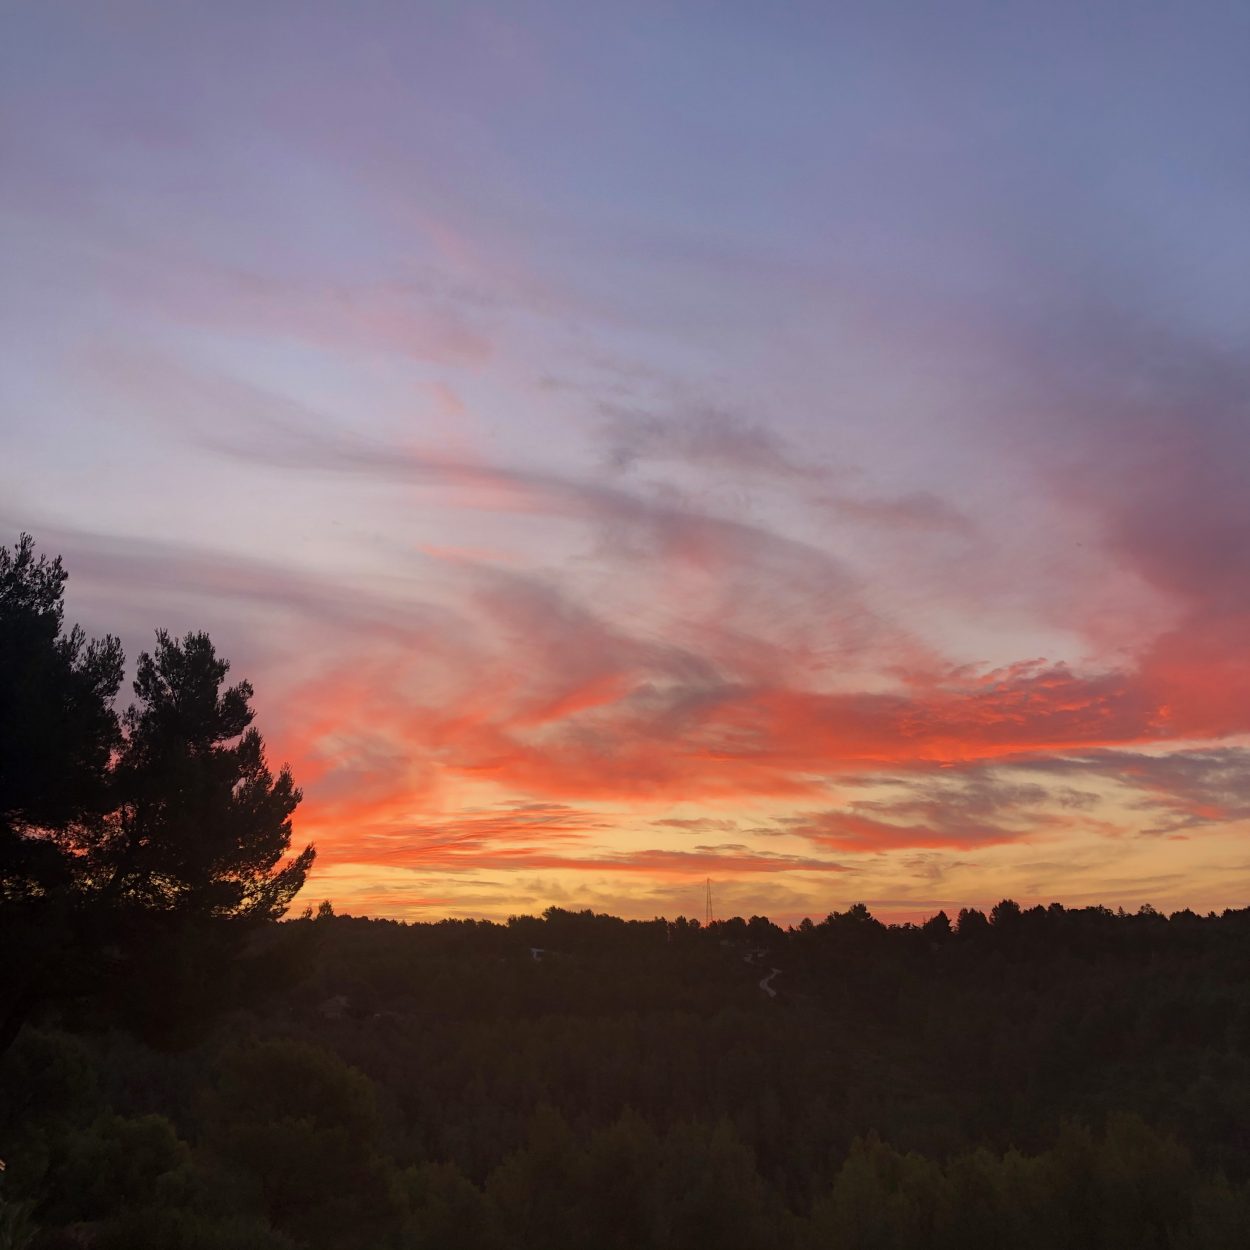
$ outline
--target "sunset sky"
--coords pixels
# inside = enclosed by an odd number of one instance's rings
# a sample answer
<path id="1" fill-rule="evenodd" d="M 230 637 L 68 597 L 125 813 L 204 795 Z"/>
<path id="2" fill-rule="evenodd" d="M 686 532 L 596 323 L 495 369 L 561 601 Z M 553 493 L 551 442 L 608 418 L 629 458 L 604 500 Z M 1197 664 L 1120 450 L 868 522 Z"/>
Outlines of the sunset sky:
<path id="1" fill-rule="evenodd" d="M 896 920 L 999 900 L 1207 909 L 1250 903 L 1250 11 L 1246 3 L 469 3 L 8 3 L 0 20 L 0 337 L 0 539 L 26 529 L 69 566 L 68 615 L 123 639 L 132 660 L 158 628 L 205 629 L 255 690 L 272 763 L 288 760 L 305 792 L 295 835 L 320 853 L 303 901 L 330 897 L 338 910 L 419 919 L 589 906 L 631 916 L 700 914 L 708 876 L 719 912 L 795 920 L 860 901 Z"/>

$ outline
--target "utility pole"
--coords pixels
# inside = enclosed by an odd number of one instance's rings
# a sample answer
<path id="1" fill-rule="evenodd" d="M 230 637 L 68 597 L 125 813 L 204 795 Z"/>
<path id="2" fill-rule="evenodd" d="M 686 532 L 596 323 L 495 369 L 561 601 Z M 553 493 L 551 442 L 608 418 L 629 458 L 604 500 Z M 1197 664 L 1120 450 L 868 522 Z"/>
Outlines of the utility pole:
<path id="1" fill-rule="evenodd" d="M 713 919 L 712 888 L 710 878 L 707 877 L 705 891 L 705 928 L 711 926 Z"/>

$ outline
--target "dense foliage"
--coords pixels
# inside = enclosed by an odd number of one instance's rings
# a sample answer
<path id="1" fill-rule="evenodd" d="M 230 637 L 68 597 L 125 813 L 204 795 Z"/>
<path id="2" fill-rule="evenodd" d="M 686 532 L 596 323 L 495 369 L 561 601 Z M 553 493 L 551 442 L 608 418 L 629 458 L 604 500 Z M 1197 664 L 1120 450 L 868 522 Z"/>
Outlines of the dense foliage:
<path id="1" fill-rule="evenodd" d="M 784 931 L 764 920 L 641 922 L 552 910 L 542 918 L 409 925 L 320 914 L 274 927 L 272 958 L 285 969 L 261 1004 L 235 1011 L 190 1049 L 158 1051 L 124 1031 L 72 1031 L 52 1016 L 22 1035 L 3 1066 L 0 1153 L 8 1162 L 0 1244 L 16 1246 L 493 1250 L 611 1247 L 871 1248 L 952 1247 L 1242 1247 L 1250 1224 L 1250 910 L 1216 917 L 1018 907 L 1009 903 L 920 926 L 884 926 L 859 907 Z"/>
<path id="2" fill-rule="evenodd" d="M 336 917 L 331 907 L 279 924 L 313 861 L 311 847 L 287 860 L 298 793 L 289 772 L 268 769 L 245 682 L 226 688 L 227 666 L 204 633 L 158 639 L 138 660 L 132 707 L 115 711 L 124 663 L 119 643 L 63 627 L 64 569 L 25 538 L 0 553 L 0 1160 L 0 1250 L 695 1250 L 888 1250 L 983 1247 L 1215 1250 L 1247 1245 L 1250 1201 L 1250 910 L 1209 917 L 1018 907 L 1012 901 L 915 926 L 883 926 L 861 906 L 783 931 L 761 916 L 715 923 L 636 921 L 551 909 L 541 918 L 411 925 Z"/>

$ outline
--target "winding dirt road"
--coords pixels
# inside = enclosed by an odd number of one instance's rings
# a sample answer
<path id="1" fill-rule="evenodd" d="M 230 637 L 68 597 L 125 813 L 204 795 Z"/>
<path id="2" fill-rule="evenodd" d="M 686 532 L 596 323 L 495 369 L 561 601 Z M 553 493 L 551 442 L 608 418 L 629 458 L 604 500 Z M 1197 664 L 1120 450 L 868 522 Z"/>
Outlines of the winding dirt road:
<path id="1" fill-rule="evenodd" d="M 777 991 L 771 985 L 772 980 L 781 973 L 781 969 L 775 967 L 759 981 L 759 988 L 773 999 L 777 996 Z M 758 966 L 758 962 L 765 952 L 750 952 L 744 956 L 744 962 Z"/>

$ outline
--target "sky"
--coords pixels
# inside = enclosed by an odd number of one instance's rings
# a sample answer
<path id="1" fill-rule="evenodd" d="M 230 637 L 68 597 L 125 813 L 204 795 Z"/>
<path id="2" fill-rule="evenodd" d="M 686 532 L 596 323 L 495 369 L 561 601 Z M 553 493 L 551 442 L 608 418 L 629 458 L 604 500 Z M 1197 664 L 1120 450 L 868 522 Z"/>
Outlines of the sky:
<path id="1" fill-rule="evenodd" d="M 288 761 L 305 793 L 294 836 L 319 850 L 302 902 L 407 919 L 517 914 L 557 905 L 640 917 L 702 914 L 706 879 L 719 915 L 821 916 L 858 900 L 896 921 L 993 901 L 1214 910 L 1250 903 L 1250 15 L 1246 3 L 685 3 L 25 2 L 0 4 L 0 539 L 26 531 L 68 565 L 68 615 L 139 654 L 157 629 L 203 629 L 249 681 L 272 764 Z"/>

